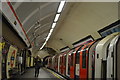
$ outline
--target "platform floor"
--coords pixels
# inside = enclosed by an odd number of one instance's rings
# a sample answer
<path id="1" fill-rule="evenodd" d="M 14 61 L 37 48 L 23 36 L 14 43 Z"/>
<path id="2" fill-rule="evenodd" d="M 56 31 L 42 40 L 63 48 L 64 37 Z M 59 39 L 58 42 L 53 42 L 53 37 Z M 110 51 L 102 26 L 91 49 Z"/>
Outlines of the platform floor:
<path id="1" fill-rule="evenodd" d="M 29 69 L 28 68 L 27 72 L 20 76 L 19 77 L 20 80 L 24 79 L 27 80 L 67 80 L 61 76 L 53 71 L 46 68 L 42 68 L 40 69 L 38 78 L 35 78 L 34 75 L 35 69 L 33 68 Z"/>

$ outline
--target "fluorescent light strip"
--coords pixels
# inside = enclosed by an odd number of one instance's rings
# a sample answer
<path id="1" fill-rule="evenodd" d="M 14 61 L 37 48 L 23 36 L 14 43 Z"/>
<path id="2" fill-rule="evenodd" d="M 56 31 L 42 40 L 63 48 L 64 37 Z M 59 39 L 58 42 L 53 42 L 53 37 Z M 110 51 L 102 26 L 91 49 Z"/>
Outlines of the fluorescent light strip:
<path id="1" fill-rule="evenodd" d="M 56 24 L 57 20 L 58 21 L 60 14 L 56 14 L 54 21 L 55 23 L 52 24 L 52 28 L 49 33 L 46 39 L 46 41 L 45 41 L 40 49 L 41 50 L 45 45 L 50 37 L 52 33 L 54 28 L 55 28 Z M 65 2 L 65 0 L 62 0 L 60 3 L 59 7 L 57 12 L 60 13 L 62 10 L 64 6 Z"/>
<path id="2" fill-rule="evenodd" d="M 45 46 L 46 42 L 45 42 L 40 49 L 40 50 Z"/>
<path id="3" fill-rule="evenodd" d="M 57 12 L 60 13 L 62 10 L 64 6 L 65 2 L 65 0 L 61 1 Z"/>
<path id="4" fill-rule="evenodd" d="M 52 29 L 55 28 L 56 24 L 57 23 L 53 23 L 52 25 Z"/>
<path id="5" fill-rule="evenodd" d="M 48 35 L 46 39 L 47 42 L 50 37 L 53 31 L 53 29 L 51 29 L 49 34 Z"/>
<path id="6" fill-rule="evenodd" d="M 57 22 L 59 18 L 60 14 L 56 14 L 54 21 L 55 22 Z"/>
<path id="7" fill-rule="evenodd" d="M 52 28 L 50 31 L 50 35 L 53 31 L 53 30 Z"/>
<path id="8" fill-rule="evenodd" d="M 46 39 L 46 40 L 40 49 L 41 50 L 45 45 L 49 39 L 53 31 L 53 29 L 51 29 Z"/>

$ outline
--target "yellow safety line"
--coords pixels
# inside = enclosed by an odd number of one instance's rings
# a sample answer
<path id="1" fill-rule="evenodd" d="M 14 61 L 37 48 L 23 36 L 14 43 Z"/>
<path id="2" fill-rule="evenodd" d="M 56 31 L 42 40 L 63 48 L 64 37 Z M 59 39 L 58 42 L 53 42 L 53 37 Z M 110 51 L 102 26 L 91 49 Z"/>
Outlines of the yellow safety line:
<path id="1" fill-rule="evenodd" d="M 51 73 L 56 77 L 61 80 L 64 80 L 62 79 L 61 78 L 61 77 L 57 75 L 52 71 L 48 69 L 45 70 L 47 70 Z"/>

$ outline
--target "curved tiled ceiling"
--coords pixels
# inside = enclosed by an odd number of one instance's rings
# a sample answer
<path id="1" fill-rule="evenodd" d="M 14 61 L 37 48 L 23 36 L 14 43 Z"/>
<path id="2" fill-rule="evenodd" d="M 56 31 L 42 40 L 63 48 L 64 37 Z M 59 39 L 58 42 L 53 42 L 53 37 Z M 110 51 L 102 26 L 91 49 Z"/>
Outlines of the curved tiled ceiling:
<path id="1" fill-rule="evenodd" d="M 25 29 L 26 32 L 28 37 L 29 37 L 31 43 L 34 43 L 33 50 L 37 50 L 41 47 L 45 40 L 51 28 L 51 26 L 53 22 L 53 20 L 57 11 L 58 5 L 59 7 L 59 2 L 11 2 L 12 5 L 14 9 L 22 24 L 24 29 Z"/>

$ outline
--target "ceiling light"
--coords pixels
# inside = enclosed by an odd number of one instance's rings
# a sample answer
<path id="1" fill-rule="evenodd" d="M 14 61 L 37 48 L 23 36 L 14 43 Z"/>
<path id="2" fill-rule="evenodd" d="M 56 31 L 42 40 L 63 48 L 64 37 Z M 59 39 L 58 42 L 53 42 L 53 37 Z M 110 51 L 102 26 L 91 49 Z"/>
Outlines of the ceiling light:
<path id="1" fill-rule="evenodd" d="M 53 29 L 51 29 L 46 39 L 46 40 L 40 49 L 41 50 L 45 45 L 49 39 L 53 31 Z"/>
<path id="2" fill-rule="evenodd" d="M 50 31 L 50 35 L 53 31 L 53 30 L 52 28 Z"/>
<path id="3" fill-rule="evenodd" d="M 61 1 L 57 12 L 60 13 L 62 10 L 64 6 L 65 2 L 66 1 Z"/>
<path id="4" fill-rule="evenodd" d="M 40 50 L 45 46 L 46 42 L 44 44 L 43 42 L 42 48 L 41 46 Z"/>
<path id="5" fill-rule="evenodd" d="M 47 39 L 47 42 L 50 37 L 52 35 L 49 33 L 46 39 Z"/>
<path id="6" fill-rule="evenodd" d="M 53 23 L 52 25 L 52 29 L 55 28 L 56 24 L 57 23 Z"/>
<path id="7" fill-rule="evenodd" d="M 60 14 L 56 14 L 54 21 L 55 22 L 57 22 L 59 18 Z"/>

